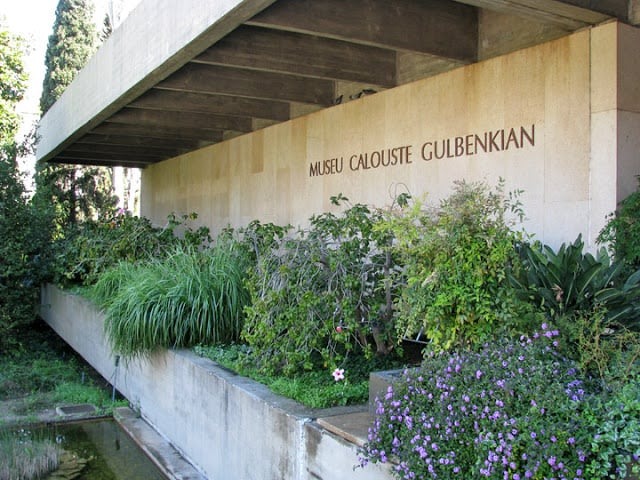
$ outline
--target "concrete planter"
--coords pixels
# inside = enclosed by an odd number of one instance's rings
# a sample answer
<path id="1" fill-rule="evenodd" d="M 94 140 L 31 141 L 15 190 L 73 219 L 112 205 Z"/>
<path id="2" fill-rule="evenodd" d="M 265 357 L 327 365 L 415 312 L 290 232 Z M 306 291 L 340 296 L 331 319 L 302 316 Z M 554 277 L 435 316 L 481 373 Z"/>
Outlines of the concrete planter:
<path id="1" fill-rule="evenodd" d="M 346 409 L 311 410 L 293 401 L 274 394 L 265 386 L 229 371 L 206 359 L 199 357 L 188 350 L 163 351 L 146 358 L 117 362 L 104 335 L 104 316 L 87 300 L 49 285 L 42 290 L 41 315 L 50 326 L 128 399 L 136 410 L 187 459 L 207 477 L 212 479 L 273 480 L 315 479 L 338 480 L 347 479 L 388 480 L 392 478 L 390 471 L 377 465 L 354 469 L 358 461 L 356 444 L 320 426 L 347 414 L 366 411 L 366 407 Z"/>

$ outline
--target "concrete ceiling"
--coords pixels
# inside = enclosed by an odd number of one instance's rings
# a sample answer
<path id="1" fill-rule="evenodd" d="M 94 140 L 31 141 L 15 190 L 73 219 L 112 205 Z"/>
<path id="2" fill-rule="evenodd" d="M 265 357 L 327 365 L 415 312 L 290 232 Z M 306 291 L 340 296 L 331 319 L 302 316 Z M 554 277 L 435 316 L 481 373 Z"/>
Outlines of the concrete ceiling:
<path id="1" fill-rule="evenodd" d="M 38 158 L 53 162 L 95 165 L 141 167 L 274 124 L 454 68 L 549 40 L 614 17 L 629 22 L 630 2 L 619 0 L 598 1 L 576 0 L 279 0 L 263 2 L 257 14 L 250 12 L 242 21 L 228 22 L 222 35 L 190 45 L 187 52 L 168 60 L 164 69 L 157 69 L 127 95 L 121 95 L 64 135 L 38 151 Z M 65 109 L 66 99 L 58 109 Z"/>

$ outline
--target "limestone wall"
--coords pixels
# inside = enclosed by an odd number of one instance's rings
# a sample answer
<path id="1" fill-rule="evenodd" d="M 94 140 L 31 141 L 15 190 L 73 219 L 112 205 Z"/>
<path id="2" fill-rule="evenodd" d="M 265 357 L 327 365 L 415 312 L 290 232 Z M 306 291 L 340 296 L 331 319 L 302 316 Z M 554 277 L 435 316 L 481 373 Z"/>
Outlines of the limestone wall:
<path id="1" fill-rule="evenodd" d="M 241 226 L 256 218 L 279 223 L 303 224 L 311 214 L 331 209 L 328 198 L 341 192 L 352 201 L 387 206 L 393 194 L 408 191 L 414 195 L 428 194 L 435 201 L 449 193 L 455 179 L 482 180 L 492 184 L 504 177 L 507 190 L 522 189 L 527 218 L 524 228 L 545 242 L 556 246 L 582 233 L 590 247 L 616 202 L 635 189 L 635 175 L 640 174 L 640 162 L 635 154 L 640 146 L 640 91 L 637 83 L 639 30 L 614 22 L 576 33 L 548 43 L 467 66 L 286 122 L 148 167 L 143 171 L 141 212 L 161 225 L 169 213 L 198 212 L 202 223 L 216 230 L 227 225 Z"/>

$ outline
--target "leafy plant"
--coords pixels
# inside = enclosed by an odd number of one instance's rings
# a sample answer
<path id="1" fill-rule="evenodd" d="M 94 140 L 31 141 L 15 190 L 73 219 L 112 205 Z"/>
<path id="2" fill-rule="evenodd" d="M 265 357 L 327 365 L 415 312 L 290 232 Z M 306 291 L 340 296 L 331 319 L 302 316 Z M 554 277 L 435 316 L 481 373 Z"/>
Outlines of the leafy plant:
<path id="1" fill-rule="evenodd" d="M 90 402 L 102 412 L 107 413 L 122 401 L 111 402 L 111 391 L 106 389 L 104 380 L 86 364 L 43 322 L 37 322 L 19 330 L 18 337 L 21 341 L 17 347 L 10 350 L 0 351 L 0 401 L 12 400 L 11 411 L 14 415 L 29 416 L 39 409 L 51 408 L 56 405 L 61 404 Z"/>
<path id="2" fill-rule="evenodd" d="M 612 262 L 605 249 L 600 249 L 595 256 L 589 253 L 583 252 L 584 244 L 580 235 L 574 242 L 568 245 L 562 244 L 556 253 L 550 246 L 522 244 L 519 248 L 523 267 L 518 275 L 510 275 L 510 280 L 523 300 L 528 300 L 541 308 L 552 319 L 562 316 L 593 312 L 597 306 L 605 309 L 604 327 L 616 329 L 618 325 L 637 330 L 640 326 L 640 270 L 626 278 L 624 266 L 621 262 Z"/>
<path id="3" fill-rule="evenodd" d="M 602 479 L 629 478 L 629 474 L 638 475 L 640 470 L 640 383 L 637 377 L 608 398 L 596 397 L 588 406 L 583 415 L 594 434 L 591 438 L 590 460 L 586 467 L 587 477 Z"/>
<path id="4" fill-rule="evenodd" d="M 361 204 L 355 204 L 339 215 L 328 213 L 312 216 L 308 230 L 299 229 L 294 235 L 274 239 L 272 245 L 258 254 L 257 263 L 247 280 L 252 301 L 246 310 L 247 316 L 243 337 L 252 348 L 256 359 L 263 370 L 270 373 L 279 372 L 289 375 L 301 370 L 321 369 L 340 364 L 348 355 L 367 355 L 374 350 L 381 354 L 387 354 L 393 346 L 393 329 L 391 325 L 392 286 L 389 280 L 394 261 L 386 250 L 390 238 L 373 229 L 381 213 Z M 348 200 L 341 196 L 331 198 L 336 205 Z"/>
<path id="5" fill-rule="evenodd" d="M 455 345 L 481 344 L 491 338 L 497 330 L 515 324 L 518 305 L 512 291 L 506 283 L 507 272 L 518 259 L 514 249 L 515 242 L 521 239 L 521 234 L 514 231 L 509 215 L 523 218 L 516 192 L 505 196 L 502 183 L 493 191 L 484 183 L 469 183 L 455 181 L 453 193 L 435 208 L 416 201 L 389 218 L 384 228 L 391 231 L 396 240 L 394 245 L 401 259 L 407 283 L 399 299 L 396 325 L 401 336 L 413 336 L 422 332 L 435 349 L 448 349 Z"/>
<path id="6" fill-rule="evenodd" d="M 578 361 L 583 371 L 601 380 L 607 389 L 616 389 L 632 380 L 640 371 L 640 332 L 627 329 L 622 324 L 616 324 L 615 329 L 611 328 L 612 324 L 607 321 L 607 311 L 602 308 L 597 308 L 593 311 L 578 315 L 558 318 L 558 324 L 564 334 L 563 351 L 570 356 Z"/>
<path id="7" fill-rule="evenodd" d="M 362 464 L 369 462 L 394 463 L 393 472 L 397 478 L 486 478 L 490 479 L 595 478 L 585 475 L 590 461 L 592 430 L 581 420 L 580 412 L 592 390 L 575 365 L 558 354 L 556 349 L 558 332 L 543 324 L 542 330 L 531 338 L 522 338 L 520 342 L 496 341 L 486 345 L 478 352 L 458 352 L 434 354 L 426 358 L 420 369 L 406 371 L 403 377 L 390 387 L 384 397 L 378 399 L 374 425 L 369 431 L 368 441 L 362 450 Z"/>
<path id="8" fill-rule="evenodd" d="M 158 348 L 170 348 L 191 346 L 200 343 L 230 342 L 238 339 L 243 323 L 243 309 L 248 301 L 248 295 L 243 285 L 246 268 L 246 260 L 233 241 L 220 242 L 208 249 L 178 248 L 166 258 L 143 263 L 132 269 L 124 263 L 117 267 L 121 272 L 112 272 L 97 283 L 92 295 L 106 312 L 105 330 L 115 350 L 127 357 L 147 354 Z"/>

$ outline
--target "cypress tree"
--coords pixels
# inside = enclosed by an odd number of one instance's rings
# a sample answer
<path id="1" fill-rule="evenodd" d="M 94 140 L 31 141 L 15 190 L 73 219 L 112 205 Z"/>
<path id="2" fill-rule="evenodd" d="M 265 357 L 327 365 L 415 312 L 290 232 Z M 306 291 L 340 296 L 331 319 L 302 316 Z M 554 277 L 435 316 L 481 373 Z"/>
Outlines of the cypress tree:
<path id="1" fill-rule="evenodd" d="M 87 62 L 96 49 L 97 43 L 97 34 L 93 19 L 94 8 L 92 1 L 82 0 L 59 0 L 56 10 L 56 15 L 52 33 L 49 37 L 45 58 L 45 65 L 46 69 L 40 103 L 43 116 L 60 96 L 75 77 L 77 73 Z"/>
<path id="2" fill-rule="evenodd" d="M 97 47 L 98 36 L 93 19 L 94 6 L 90 0 L 59 0 L 52 32 L 49 39 L 45 60 L 46 70 L 40 104 L 43 116 L 73 80 L 78 72 L 87 62 Z M 111 169 L 57 164 L 37 165 L 36 182 L 39 196 L 44 196 L 57 206 L 56 227 L 72 226 L 82 220 L 89 219 L 110 212 L 115 202 L 112 192 Z"/>

